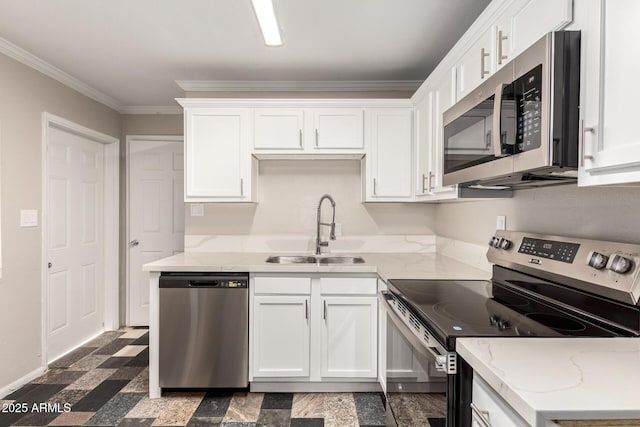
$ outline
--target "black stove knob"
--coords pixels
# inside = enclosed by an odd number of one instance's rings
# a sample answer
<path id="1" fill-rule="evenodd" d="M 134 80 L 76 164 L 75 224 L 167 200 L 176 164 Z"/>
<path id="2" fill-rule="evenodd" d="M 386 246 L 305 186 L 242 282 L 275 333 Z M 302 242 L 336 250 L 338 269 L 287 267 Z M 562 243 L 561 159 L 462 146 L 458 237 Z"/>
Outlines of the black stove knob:
<path id="1" fill-rule="evenodd" d="M 489 240 L 488 245 L 492 247 L 498 247 L 499 240 L 501 240 L 498 237 L 494 236 Z"/>
<path id="2" fill-rule="evenodd" d="M 590 251 L 587 257 L 587 264 L 591 267 L 598 269 L 603 269 L 607 264 L 609 257 L 605 255 L 595 251 Z"/>
<path id="3" fill-rule="evenodd" d="M 633 262 L 631 259 L 615 254 L 611 259 L 608 268 L 613 271 L 620 274 L 624 274 L 628 272 L 633 266 Z"/>
<path id="4" fill-rule="evenodd" d="M 500 330 L 505 330 L 511 327 L 510 323 L 507 320 L 500 320 L 497 325 Z"/>
<path id="5" fill-rule="evenodd" d="M 503 238 L 499 240 L 499 247 L 504 250 L 506 250 L 510 248 L 512 244 L 512 243 L 510 240 Z"/>

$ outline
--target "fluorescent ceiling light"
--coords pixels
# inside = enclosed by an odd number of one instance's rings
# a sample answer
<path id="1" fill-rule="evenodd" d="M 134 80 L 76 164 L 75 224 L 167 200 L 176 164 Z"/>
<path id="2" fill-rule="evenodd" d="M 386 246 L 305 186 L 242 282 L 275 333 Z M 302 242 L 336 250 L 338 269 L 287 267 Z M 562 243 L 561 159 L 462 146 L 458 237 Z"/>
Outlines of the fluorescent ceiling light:
<path id="1" fill-rule="evenodd" d="M 271 46 L 282 46 L 282 41 L 273 6 L 272 0 L 251 0 L 259 24 L 265 41 L 266 45 Z"/>

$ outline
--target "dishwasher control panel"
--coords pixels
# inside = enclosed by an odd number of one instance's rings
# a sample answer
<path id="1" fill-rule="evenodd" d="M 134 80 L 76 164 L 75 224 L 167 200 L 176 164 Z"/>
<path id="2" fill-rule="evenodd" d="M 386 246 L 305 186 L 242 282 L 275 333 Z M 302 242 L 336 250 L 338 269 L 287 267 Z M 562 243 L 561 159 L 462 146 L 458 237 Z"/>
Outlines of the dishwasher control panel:
<path id="1" fill-rule="evenodd" d="M 180 272 L 170 272 L 168 273 L 162 273 L 160 277 L 160 288 L 248 288 L 248 274 L 244 273 L 202 273 Z"/>

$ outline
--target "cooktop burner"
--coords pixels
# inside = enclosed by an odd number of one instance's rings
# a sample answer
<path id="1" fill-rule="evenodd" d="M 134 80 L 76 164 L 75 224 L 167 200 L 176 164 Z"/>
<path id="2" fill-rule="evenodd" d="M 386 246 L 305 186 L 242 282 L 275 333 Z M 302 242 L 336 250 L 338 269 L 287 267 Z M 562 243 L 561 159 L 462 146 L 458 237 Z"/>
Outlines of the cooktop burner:
<path id="1" fill-rule="evenodd" d="M 526 313 L 525 316 L 546 326 L 560 332 L 578 332 L 586 330 L 587 326 L 583 323 L 566 316 L 564 316 L 546 313 L 533 312 L 531 313 Z"/>

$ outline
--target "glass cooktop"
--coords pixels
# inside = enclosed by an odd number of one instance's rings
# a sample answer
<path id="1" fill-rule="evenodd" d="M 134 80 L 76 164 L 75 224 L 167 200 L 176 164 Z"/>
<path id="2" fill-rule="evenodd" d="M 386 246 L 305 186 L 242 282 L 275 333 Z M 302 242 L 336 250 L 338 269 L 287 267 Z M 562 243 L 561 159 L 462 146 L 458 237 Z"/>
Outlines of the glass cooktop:
<path id="1" fill-rule="evenodd" d="M 533 336 L 540 337 L 579 336 L 614 336 L 614 333 L 541 302 L 501 287 L 494 287 L 490 281 L 457 280 L 391 280 L 389 290 L 405 303 L 445 347 L 453 351 L 456 337 L 468 337 Z"/>

